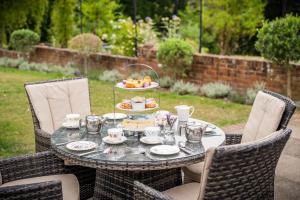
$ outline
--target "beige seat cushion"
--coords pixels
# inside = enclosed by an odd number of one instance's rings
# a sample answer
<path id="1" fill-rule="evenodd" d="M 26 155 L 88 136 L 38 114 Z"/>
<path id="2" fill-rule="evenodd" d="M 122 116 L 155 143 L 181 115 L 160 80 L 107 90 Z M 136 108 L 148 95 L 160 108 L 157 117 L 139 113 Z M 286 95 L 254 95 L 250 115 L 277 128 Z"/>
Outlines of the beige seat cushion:
<path id="1" fill-rule="evenodd" d="M 88 79 L 79 79 L 77 80 L 71 80 L 46 83 L 29 85 L 25 86 L 27 91 L 35 112 L 40 124 L 42 130 L 46 132 L 51 134 L 57 129 L 61 126 L 66 114 L 75 113 L 82 115 L 86 115 L 90 114 L 90 103 L 89 98 Z"/>
<path id="2" fill-rule="evenodd" d="M 263 138 L 277 130 L 282 117 L 282 115 L 285 109 L 285 103 L 281 100 L 273 96 L 260 91 L 257 95 L 255 99 L 254 103 L 247 122 L 243 131 L 243 134 L 241 142 L 243 143 L 246 142 L 256 141 L 255 140 Z"/>
<path id="3" fill-rule="evenodd" d="M 204 162 L 199 162 L 201 163 L 198 163 L 184 167 L 182 169 L 184 173 L 184 176 L 186 176 L 193 181 L 198 182 L 202 181 L 201 180 L 201 176 L 203 168 L 203 166 Z"/>
<path id="4" fill-rule="evenodd" d="M 172 188 L 163 192 L 165 194 L 171 197 L 175 200 L 197 200 L 199 195 L 200 185 L 199 183 L 189 183 L 187 184 L 186 184 Z"/>
<path id="5" fill-rule="evenodd" d="M 27 184 L 43 182 L 51 181 L 56 180 L 60 180 L 62 184 L 63 198 L 65 200 L 79 200 L 80 198 L 79 188 L 79 184 L 77 179 L 75 175 L 71 174 L 64 174 L 60 175 L 44 176 L 39 177 L 23 179 L 18 180 L 5 183 L 0 186 L 1 187 L 11 186 Z"/>

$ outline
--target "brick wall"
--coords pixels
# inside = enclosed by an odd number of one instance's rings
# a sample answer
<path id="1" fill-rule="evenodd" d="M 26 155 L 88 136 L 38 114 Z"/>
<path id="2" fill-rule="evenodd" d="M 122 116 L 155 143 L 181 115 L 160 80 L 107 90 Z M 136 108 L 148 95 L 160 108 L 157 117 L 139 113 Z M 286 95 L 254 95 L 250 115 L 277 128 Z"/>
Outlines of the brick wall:
<path id="1" fill-rule="evenodd" d="M 15 59 L 21 58 L 28 59 L 28 56 L 30 56 L 26 53 L 16 51 L 12 51 L 3 49 L 0 49 L 0 57 L 7 57 Z"/>
<path id="2" fill-rule="evenodd" d="M 259 57 L 237 56 L 226 56 L 207 54 L 195 54 L 193 60 L 192 68 L 188 75 L 187 81 L 188 80 L 200 85 L 211 82 L 220 81 L 230 84 L 234 88 L 242 92 L 246 91 L 246 89 L 252 86 L 257 82 L 265 82 L 267 89 L 283 94 L 286 94 L 286 82 L 287 78 L 285 69 Z M 147 46 L 140 49 L 139 61 L 150 64 L 152 66 L 157 67 L 158 63 L 156 59 L 156 51 L 152 46 Z M 293 95 L 292 98 L 296 100 L 300 100 L 300 66 L 294 65 L 292 72 L 292 91 Z"/>
<path id="3" fill-rule="evenodd" d="M 55 48 L 44 46 L 36 46 L 33 52 L 31 52 L 29 58 L 29 62 L 33 62 L 42 63 L 42 62 L 54 64 L 61 65 L 73 64 L 79 66 L 83 66 L 84 60 L 84 56 L 78 52 L 68 49 L 59 48 Z M 122 56 L 106 54 L 98 53 L 93 53 L 88 56 L 88 65 L 90 69 L 98 69 L 102 68 L 109 69 L 117 68 L 121 71 L 124 71 L 124 66 L 137 62 L 137 58 Z"/>
<path id="4" fill-rule="evenodd" d="M 219 81 L 227 83 L 239 91 L 246 91 L 246 89 L 254 85 L 255 82 L 266 82 L 267 89 L 284 94 L 286 93 L 286 72 L 284 69 L 277 65 L 258 57 L 221 56 L 220 55 L 202 54 L 195 54 L 193 60 L 192 68 L 188 76 L 187 80 L 200 85 L 211 82 Z M 97 53 L 91 54 L 88 58 L 88 64 L 91 69 L 97 69 L 104 68 L 109 69 L 116 68 L 123 73 L 126 73 L 125 65 L 136 63 L 142 63 L 150 65 L 160 73 L 162 72 L 156 59 L 156 49 L 152 46 L 148 45 L 139 49 L 138 57 L 130 57 Z M 0 49 L 0 57 L 6 56 L 14 58 L 23 57 L 27 58 L 31 62 L 43 63 L 43 62 L 61 65 L 66 65 L 70 63 L 80 66 L 83 64 L 84 58 L 79 52 L 67 49 L 53 48 L 45 46 L 37 46 L 29 55 L 22 53 Z M 300 66 L 294 66 L 292 73 L 292 87 L 293 99 L 300 100 Z"/>

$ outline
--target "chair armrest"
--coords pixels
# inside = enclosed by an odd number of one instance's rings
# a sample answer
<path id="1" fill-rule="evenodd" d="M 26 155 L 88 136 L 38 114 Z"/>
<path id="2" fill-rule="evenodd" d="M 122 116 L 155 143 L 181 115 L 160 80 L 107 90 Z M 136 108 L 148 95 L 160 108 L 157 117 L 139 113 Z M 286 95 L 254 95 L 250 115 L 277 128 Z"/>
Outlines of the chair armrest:
<path id="1" fill-rule="evenodd" d="M 55 199 L 59 200 L 63 200 L 62 189 L 61 181 L 55 180 L 56 181 L 51 181 L 39 183 L 29 184 L 24 185 L 6 186 L 0 187 L 0 200 L 25 200 L 23 199 L 38 200 L 42 199 L 45 200 L 51 200 Z"/>
<path id="2" fill-rule="evenodd" d="M 51 139 L 51 134 L 48 133 L 39 128 L 35 127 L 34 131 L 36 132 L 34 133 L 45 138 L 50 139 Z"/>
<path id="3" fill-rule="evenodd" d="M 241 143 L 242 135 L 243 134 L 237 133 L 227 133 L 225 134 L 226 140 L 226 145 L 240 144 Z"/>
<path id="4" fill-rule="evenodd" d="M 134 200 L 150 200 L 148 199 L 155 200 L 172 200 L 172 198 L 152 188 L 141 183 L 137 181 L 134 181 Z"/>
<path id="5" fill-rule="evenodd" d="M 64 166 L 64 162 L 53 154 L 53 152 L 49 151 L 42 152 L 28 155 L 19 156 L 11 158 L 3 159 L 0 160 L 0 169 L 3 183 L 9 182 L 14 180 L 34 177 L 41 176 L 56 174 L 61 174 L 65 171 Z"/>

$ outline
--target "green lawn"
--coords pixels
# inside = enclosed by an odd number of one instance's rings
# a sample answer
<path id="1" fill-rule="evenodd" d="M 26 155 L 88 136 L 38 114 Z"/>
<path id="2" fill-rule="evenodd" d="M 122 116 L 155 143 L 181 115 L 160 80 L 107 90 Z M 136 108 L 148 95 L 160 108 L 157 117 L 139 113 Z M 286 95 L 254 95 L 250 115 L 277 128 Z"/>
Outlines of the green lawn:
<path id="1" fill-rule="evenodd" d="M 8 68 L 0 67 L 0 157 L 6 157 L 33 152 L 34 150 L 34 140 L 32 120 L 27 98 L 23 87 L 24 83 L 43 80 L 62 78 L 64 76 L 57 74 L 49 74 L 40 72 L 22 71 Z M 250 106 L 243 105 L 220 100 L 211 99 L 198 96 L 178 96 L 178 95 L 166 92 L 161 92 L 161 109 L 165 109 L 175 113 L 174 106 L 180 104 L 195 105 L 195 112 L 193 117 L 212 122 L 220 126 L 224 126 L 244 122 L 247 118 L 250 110 Z M 113 101 L 112 84 L 93 80 L 90 80 L 90 88 L 92 108 L 92 112 L 96 114 L 102 114 L 113 111 Z M 118 101 L 124 98 L 139 94 L 127 93 L 117 89 L 117 97 Z M 151 96 L 158 97 L 158 92 L 156 91 L 143 92 L 143 96 Z"/>

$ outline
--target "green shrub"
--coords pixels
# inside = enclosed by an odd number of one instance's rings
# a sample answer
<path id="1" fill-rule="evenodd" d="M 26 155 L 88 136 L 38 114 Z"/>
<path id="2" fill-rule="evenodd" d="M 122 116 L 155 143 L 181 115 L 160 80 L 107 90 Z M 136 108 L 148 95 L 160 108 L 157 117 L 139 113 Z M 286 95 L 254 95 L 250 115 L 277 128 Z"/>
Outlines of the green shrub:
<path id="1" fill-rule="evenodd" d="M 139 72 L 135 72 L 131 74 L 130 74 L 129 78 L 136 79 L 142 79 L 146 76 L 150 76 L 153 80 L 157 79 L 155 72 L 154 72 L 150 70 L 142 70 Z"/>
<path id="2" fill-rule="evenodd" d="M 263 82 L 256 82 L 252 88 L 247 89 L 246 93 L 246 97 L 245 102 L 247 104 L 253 104 L 254 101 L 257 94 L 260 90 L 264 90 L 265 88 L 265 83 Z"/>
<path id="3" fill-rule="evenodd" d="M 40 39 L 38 34 L 28 29 L 20 29 L 22 30 L 17 30 L 12 33 L 10 39 L 10 44 L 9 44 L 12 49 L 19 51 L 28 51 L 32 49 L 34 45 L 38 44 L 38 43 Z"/>
<path id="4" fill-rule="evenodd" d="M 99 37 L 93 34 L 89 33 L 83 33 L 85 34 L 81 34 L 74 37 L 68 42 L 68 48 L 76 50 L 87 53 L 95 52 L 99 52 L 101 50 L 102 44 L 102 43 Z"/>
<path id="5" fill-rule="evenodd" d="M 163 88 L 170 88 L 175 82 L 175 80 L 168 76 L 163 76 L 165 77 L 160 78 L 160 86 Z"/>
<path id="6" fill-rule="evenodd" d="M 287 15 L 286 17 L 277 19 L 273 21 L 264 23 L 263 27 L 258 31 L 257 40 L 255 45 L 256 49 L 260 52 L 262 56 L 276 63 L 281 65 L 287 69 L 287 95 L 290 96 L 292 95 L 291 84 L 291 62 L 298 62 L 300 59 L 300 17 L 296 16 Z"/>
<path id="7" fill-rule="evenodd" d="M 213 98 L 222 98 L 227 97 L 232 89 L 228 84 L 224 84 L 220 82 L 213 82 L 215 83 L 210 83 L 202 85 L 200 89 L 201 93 L 202 94 L 208 97 Z"/>
<path id="8" fill-rule="evenodd" d="M 103 81 L 114 82 L 115 82 L 122 79 L 122 76 L 119 71 L 114 69 L 115 70 L 105 70 L 101 75 L 100 73 L 99 80 Z"/>
<path id="9" fill-rule="evenodd" d="M 177 81 L 171 88 L 171 92 L 174 92 L 179 95 L 185 95 L 189 94 L 194 95 L 198 93 L 199 89 L 200 88 L 196 85 L 191 83 L 186 83 L 181 80 L 182 81 Z"/>
<path id="10" fill-rule="evenodd" d="M 59 73 L 65 75 L 65 76 L 69 76 L 76 75 L 77 72 L 78 74 L 78 69 L 67 66 L 63 67 L 62 66 L 54 65 L 43 63 L 33 63 L 23 62 L 20 66 L 19 64 L 19 69 L 22 70 L 33 71 L 37 71 L 49 73 Z"/>
<path id="11" fill-rule="evenodd" d="M 9 67 L 16 68 L 25 61 L 23 58 L 18 59 L 14 59 L 6 57 L 1 57 L 0 60 L 0 66 Z"/>
<path id="12" fill-rule="evenodd" d="M 186 75 L 186 73 L 191 67 L 191 66 L 193 59 L 193 54 L 194 52 L 192 47 L 186 42 L 180 39 L 174 38 L 170 38 L 161 44 L 157 52 L 157 57 L 159 61 L 167 71 L 174 73 L 176 75 Z"/>
<path id="13" fill-rule="evenodd" d="M 245 102 L 245 95 L 243 95 L 234 90 L 231 90 L 229 93 L 228 98 L 230 101 L 242 104 L 246 103 Z"/>

